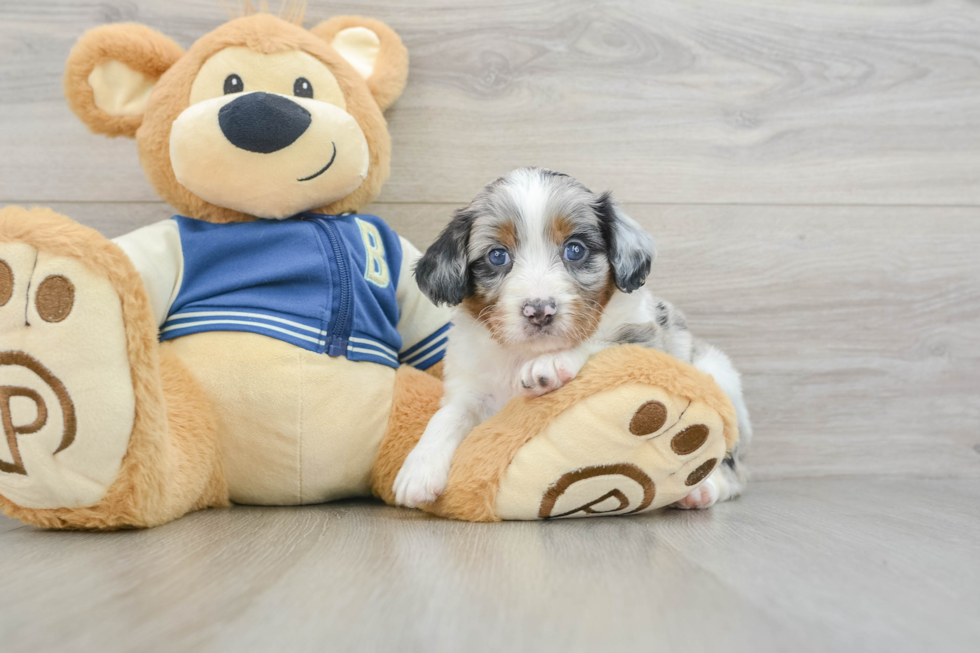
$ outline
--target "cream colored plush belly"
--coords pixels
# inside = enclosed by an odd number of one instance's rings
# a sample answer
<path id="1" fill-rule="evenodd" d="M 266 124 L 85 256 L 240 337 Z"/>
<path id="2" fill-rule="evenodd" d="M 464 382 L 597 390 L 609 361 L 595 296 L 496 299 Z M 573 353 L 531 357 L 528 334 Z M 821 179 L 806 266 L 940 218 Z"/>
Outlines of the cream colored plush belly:
<path id="1" fill-rule="evenodd" d="M 232 332 L 212 332 L 186 336 L 169 343 L 197 377 L 212 400 L 220 419 L 219 439 L 231 500 L 239 504 L 288 505 L 319 503 L 343 497 L 370 494 L 370 474 L 378 446 L 387 428 L 396 370 L 381 365 L 316 354 L 287 343 L 256 334 Z"/>

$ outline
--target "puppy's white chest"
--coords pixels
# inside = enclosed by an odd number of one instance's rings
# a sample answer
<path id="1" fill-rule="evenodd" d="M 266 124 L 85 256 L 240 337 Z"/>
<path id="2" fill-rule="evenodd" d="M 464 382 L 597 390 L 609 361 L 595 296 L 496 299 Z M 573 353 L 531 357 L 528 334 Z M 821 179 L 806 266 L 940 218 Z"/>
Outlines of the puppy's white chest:
<path id="1" fill-rule="evenodd" d="M 483 373 L 478 376 L 482 381 L 480 391 L 481 421 L 488 419 L 498 412 L 513 398 L 517 395 L 516 383 L 523 360 L 519 362 L 509 360 L 505 362 L 498 359 L 496 369 L 492 370 L 486 366 Z"/>
<path id="2" fill-rule="evenodd" d="M 519 357 L 495 347 L 487 349 L 464 347 L 458 338 L 456 342 L 450 341 L 447 357 L 447 374 L 445 378 L 448 402 L 461 400 L 477 409 L 480 421 L 490 418 L 502 409 L 518 393 L 516 385 L 521 367 L 525 361 L 525 357 Z"/>

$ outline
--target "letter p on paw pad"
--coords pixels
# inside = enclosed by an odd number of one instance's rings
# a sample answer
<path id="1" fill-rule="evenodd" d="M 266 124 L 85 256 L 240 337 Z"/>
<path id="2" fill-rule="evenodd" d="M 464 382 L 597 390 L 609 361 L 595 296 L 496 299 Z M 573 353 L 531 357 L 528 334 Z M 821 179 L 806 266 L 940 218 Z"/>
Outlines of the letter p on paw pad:
<path id="1" fill-rule="evenodd" d="M 78 259 L 63 257 L 40 251 L 23 242 L 0 242 L 0 349 L 0 495 L 22 507 L 36 509 L 73 508 L 96 505 L 118 476 L 134 422 L 135 404 L 120 299 L 109 280 Z"/>

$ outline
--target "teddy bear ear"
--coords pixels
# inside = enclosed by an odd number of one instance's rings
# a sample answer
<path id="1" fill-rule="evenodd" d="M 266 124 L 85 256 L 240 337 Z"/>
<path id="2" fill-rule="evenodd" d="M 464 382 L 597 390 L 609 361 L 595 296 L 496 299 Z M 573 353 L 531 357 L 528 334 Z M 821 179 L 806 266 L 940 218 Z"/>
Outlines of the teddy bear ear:
<path id="1" fill-rule="evenodd" d="M 326 41 L 364 78 L 375 100 L 383 110 L 392 104 L 403 92 L 408 72 L 408 53 L 397 33 L 385 24 L 377 20 L 355 16 L 339 16 L 323 22 L 312 29 L 312 33 Z"/>
<path id="2" fill-rule="evenodd" d="M 158 79 L 184 54 L 182 48 L 161 33 L 139 24 L 122 23 L 98 27 L 85 33 L 74 46 L 68 58 L 64 80 L 64 89 L 70 108 L 93 132 L 107 135 L 133 137 L 142 121 L 145 107 L 151 92 Z"/>

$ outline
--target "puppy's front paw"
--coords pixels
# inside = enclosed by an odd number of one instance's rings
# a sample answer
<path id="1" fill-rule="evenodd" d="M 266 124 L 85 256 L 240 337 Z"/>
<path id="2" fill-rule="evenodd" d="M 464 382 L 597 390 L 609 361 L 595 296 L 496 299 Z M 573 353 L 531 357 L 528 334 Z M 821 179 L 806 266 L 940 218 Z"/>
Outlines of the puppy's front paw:
<path id="1" fill-rule="evenodd" d="M 448 478 L 451 461 L 446 462 L 439 456 L 428 454 L 417 447 L 409 455 L 406 459 L 394 482 L 395 499 L 397 504 L 412 508 L 435 501 L 444 492 Z"/>
<path id="2" fill-rule="evenodd" d="M 682 509 L 705 509 L 709 508 L 717 502 L 719 495 L 718 487 L 714 479 L 709 477 L 704 483 L 692 491 L 684 498 L 671 505 L 671 507 Z"/>
<path id="3" fill-rule="evenodd" d="M 582 364 L 574 355 L 568 352 L 560 352 L 556 354 L 546 354 L 527 362 L 522 366 L 518 381 L 518 390 L 525 396 L 536 397 L 557 390 L 574 378 L 581 368 Z"/>

